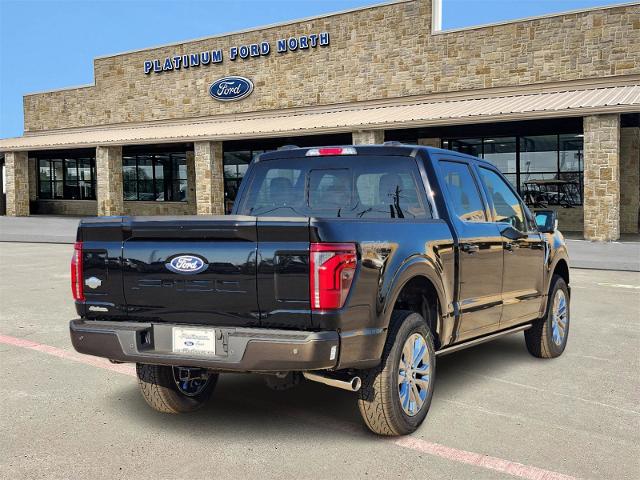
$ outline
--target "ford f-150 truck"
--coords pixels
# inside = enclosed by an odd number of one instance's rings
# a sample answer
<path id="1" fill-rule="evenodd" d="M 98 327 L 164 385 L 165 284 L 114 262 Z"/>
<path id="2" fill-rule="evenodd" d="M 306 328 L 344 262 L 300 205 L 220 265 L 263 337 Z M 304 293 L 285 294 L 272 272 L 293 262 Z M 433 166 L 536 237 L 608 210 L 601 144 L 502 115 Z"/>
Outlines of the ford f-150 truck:
<path id="1" fill-rule="evenodd" d="M 195 411 L 210 397 L 221 372 L 263 373 L 272 388 L 287 388 L 305 379 L 357 392 L 360 412 L 368 428 L 381 435 L 402 435 L 414 431 L 426 417 L 433 394 L 437 357 L 511 333 L 524 331 L 527 350 L 536 357 L 555 358 L 565 350 L 569 327 L 569 270 L 566 246 L 552 211 L 531 212 L 504 176 L 490 162 L 451 151 L 392 143 L 379 146 L 287 148 L 261 155 L 249 167 L 230 216 L 152 217 L 110 217 L 81 220 L 71 266 L 72 289 L 79 318 L 70 322 L 71 339 L 76 351 L 120 362 L 135 362 L 143 398 L 157 411 L 172 413 Z"/>

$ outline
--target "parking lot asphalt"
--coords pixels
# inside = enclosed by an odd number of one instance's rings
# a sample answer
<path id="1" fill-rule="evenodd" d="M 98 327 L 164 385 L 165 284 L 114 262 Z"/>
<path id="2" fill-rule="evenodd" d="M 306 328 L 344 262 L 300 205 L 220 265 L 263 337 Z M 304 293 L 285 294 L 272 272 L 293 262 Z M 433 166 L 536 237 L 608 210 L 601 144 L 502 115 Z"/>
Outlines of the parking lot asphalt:
<path id="1" fill-rule="evenodd" d="M 130 365 L 113 366 L 106 361 L 73 353 L 68 334 L 68 321 L 75 316 L 69 284 L 70 245 L 4 243 L 0 245 L 0 371 L 4 380 L 0 403 L 0 470 L 2 478 L 71 478 L 75 479 L 146 478 L 402 478 L 459 479 L 528 478 L 541 480 L 577 478 L 638 479 L 640 470 L 640 272 L 572 270 L 572 314 L 569 343 L 564 356 L 554 360 L 535 359 L 527 353 L 521 333 L 438 359 L 435 394 L 428 418 L 414 435 L 398 439 L 379 439 L 366 431 L 360 420 L 354 394 L 307 382 L 284 393 L 269 390 L 259 375 L 222 375 L 211 403 L 204 409 L 191 415 L 169 416 L 154 412 L 142 400 Z"/>

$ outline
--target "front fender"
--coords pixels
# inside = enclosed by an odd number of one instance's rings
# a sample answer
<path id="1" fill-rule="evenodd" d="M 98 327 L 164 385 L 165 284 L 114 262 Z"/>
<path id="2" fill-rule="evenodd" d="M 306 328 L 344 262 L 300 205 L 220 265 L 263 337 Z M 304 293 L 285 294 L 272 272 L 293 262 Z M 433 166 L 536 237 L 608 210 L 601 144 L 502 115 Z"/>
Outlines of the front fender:
<path id="1" fill-rule="evenodd" d="M 553 275 L 559 263 L 563 261 L 566 262 L 567 268 L 568 270 L 570 265 L 568 252 L 565 240 L 560 231 L 556 231 L 552 234 L 546 234 L 547 236 L 548 251 L 545 259 L 544 272 L 544 300 L 542 303 L 540 314 L 543 315 L 547 308 L 548 292 L 550 291 Z"/>

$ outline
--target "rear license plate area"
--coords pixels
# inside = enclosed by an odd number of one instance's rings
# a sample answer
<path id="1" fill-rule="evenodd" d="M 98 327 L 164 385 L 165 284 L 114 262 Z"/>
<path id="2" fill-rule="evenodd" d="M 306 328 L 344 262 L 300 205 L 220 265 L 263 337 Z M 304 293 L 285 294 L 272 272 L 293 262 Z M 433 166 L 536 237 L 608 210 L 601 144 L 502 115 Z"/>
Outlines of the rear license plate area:
<path id="1" fill-rule="evenodd" d="M 215 329 L 175 327 L 172 328 L 172 353 L 210 356 L 215 355 L 216 333 Z"/>

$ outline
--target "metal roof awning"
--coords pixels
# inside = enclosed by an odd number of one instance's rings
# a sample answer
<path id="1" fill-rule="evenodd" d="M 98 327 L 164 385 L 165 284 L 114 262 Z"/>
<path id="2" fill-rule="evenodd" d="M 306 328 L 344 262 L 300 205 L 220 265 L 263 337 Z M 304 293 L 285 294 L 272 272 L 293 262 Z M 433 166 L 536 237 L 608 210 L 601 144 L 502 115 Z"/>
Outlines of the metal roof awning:
<path id="1" fill-rule="evenodd" d="M 109 126 L 46 132 L 29 133 L 21 137 L 0 140 L 0 151 L 12 151 L 86 147 L 101 145 L 124 145 L 242 139 L 345 132 L 357 130 L 423 127 L 485 122 L 508 121 L 608 113 L 640 112 L 640 84 L 521 94 L 515 94 L 477 98 L 463 98 L 424 100 L 413 103 L 403 103 L 336 107 L 332 109 L 228 115 L 204 119 L 193 119 L 180 122 Z"/>

